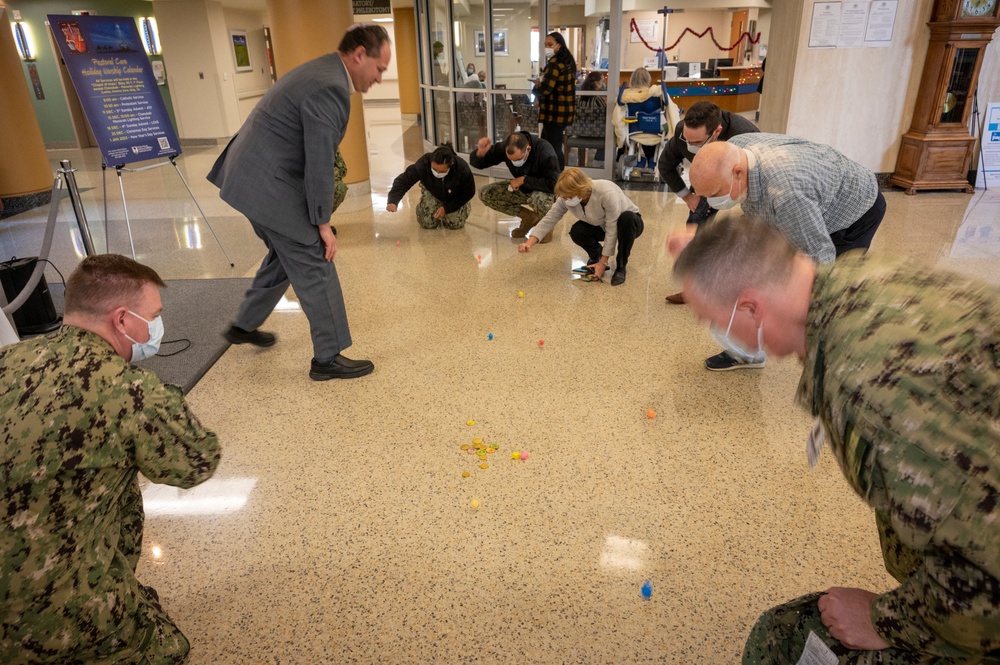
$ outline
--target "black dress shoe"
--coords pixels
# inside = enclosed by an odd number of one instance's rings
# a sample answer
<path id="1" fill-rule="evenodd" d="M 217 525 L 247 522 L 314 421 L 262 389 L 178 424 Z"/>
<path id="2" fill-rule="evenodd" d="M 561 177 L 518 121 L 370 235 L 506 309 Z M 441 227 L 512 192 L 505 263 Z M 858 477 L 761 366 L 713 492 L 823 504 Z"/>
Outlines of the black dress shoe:
<path id="1" fill-rule="evenodd" d="M 614 272 L 611 279 L 611 285 L 614 286 L 620 285 L 626 281 L 626 267 L 618 267 Z"/>
<path id="2" fill-rule="evenodd" d="M 345 379 L 362 377 L 373 372 L 374 364 L 368 360 L 352 360 L 339 354 L 329 363 L 319 363 L 313 358 L 309 375 L 312 380 L 320 381 L 335 379 Z"/>
<path id="3" fill-rule="evenodd" d="M 231 344 L 243 344 L 248 343 L 260 347 L 270 347 L 274 345 L 276 341 L 276 336 L 272 333 L 264 332 L 259 330 L 247 331 L 235 326 L 231 326 L 223 335 L 226 340 Z"/>

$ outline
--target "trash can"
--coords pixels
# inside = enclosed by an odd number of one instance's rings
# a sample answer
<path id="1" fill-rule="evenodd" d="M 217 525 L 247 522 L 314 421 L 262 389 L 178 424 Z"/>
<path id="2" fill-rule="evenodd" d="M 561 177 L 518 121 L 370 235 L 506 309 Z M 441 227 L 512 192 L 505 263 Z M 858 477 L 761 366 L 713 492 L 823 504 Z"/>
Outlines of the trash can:
<path id="1" fill-rule="evenodd" d="M 46 280 L 43 275 L 34 290 L 22 306 L 12 314 L 17 331 L 20 336 L 43 334 L 58 329 L 61 325 L 62 319 L 56 312 Z M 0 263 L 0 281 L 8 303 L 12 302 L 21 292 L 27 284 L 38 261 L 38 257 L 27 257 Z"/>

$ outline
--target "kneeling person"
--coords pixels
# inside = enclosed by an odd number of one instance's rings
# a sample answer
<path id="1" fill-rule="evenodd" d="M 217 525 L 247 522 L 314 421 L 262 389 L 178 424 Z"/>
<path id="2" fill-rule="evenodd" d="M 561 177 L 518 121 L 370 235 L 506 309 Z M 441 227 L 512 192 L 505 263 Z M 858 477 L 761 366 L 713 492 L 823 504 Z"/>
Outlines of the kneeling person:
<path id="1" fill-rule="evenodd" d="M 144 518 L 137 473 L 155 482 L 188 489 L 209 479 L 220 461 L 217 435 L 205 429 L 189 409 L 179 388 L 163 384 L 153 373 L 131 364 L 155 354 L 163 334 L 159 288 L 166 286 L 154 270 L 120 255 L 106 254 L 85 258 L 66 282 L 64 324 L 58 332 L 4 347 L 0 353 L 0 467 L 3 471 L 2 508 L 5 523 L 0 533 L 0 663 L 72 662 L 185 663 L 190 644 L 165 611 L 155 591 L 137 580 Z"/>
<path id="2" fill-rule="evenodd" d="M 513 177 L 512 181 L 502 180 L 483 187 L 478 196 L 487 207 L 509 215 L 521 217 L 520 227 L 512 231 L 512 237 L 520 238 L 547 213 L 555 201 L 554 186 L 560 172 L 557 156 L 553 147 L 543 139 L 532 136 L 529 132 L 521 131 L 510 134 L 503 144 L 493 145 L 489 137 L 480 138 L 477 149 L 470 153 L 470 165 L 475 168 L 484 169 L 505 162 Z M 541 241 L 548 242 L 552 238 L 548 236 Z"/>
<path id="3" fill-rule="evenodd" d="M 388 195 L 387 211 L 396 213 L 400 200 L 415 183 L 420 182 L 421 198 L 416 210 L 417 220 L 422 228 L 432 229 L 442 225 L 450 229 L 463 229 L 471 209 L 470 201 L 475 194 L 475 182 L 470 167 L 456 155 L 450 146 L 445 145 L 421 157 L 396 178 Z"/>
<path id="4" fill-rule="evenodd" d="M 608 268 L 608 262 L 617 245 L 616 268 L 610 281 L 613 286 L 622 284 L 626 278 L 626 266 L 635 239 L 643 233 L 644 225 L 637 206 L 612 182 L 605 180 L 594 181 L 577 168 L 571 167 L 563 171 L 555 185 L 556 200 L 546 216 L 529 232 L 527 241 L 518 246 L 518 252 L 527 252 L 545 236 L 551 234 L 552 229 L 568 211 L 579 219 L 570 229 L 570 238 L 588 253 L 587 269 L 599 280 Z"/>

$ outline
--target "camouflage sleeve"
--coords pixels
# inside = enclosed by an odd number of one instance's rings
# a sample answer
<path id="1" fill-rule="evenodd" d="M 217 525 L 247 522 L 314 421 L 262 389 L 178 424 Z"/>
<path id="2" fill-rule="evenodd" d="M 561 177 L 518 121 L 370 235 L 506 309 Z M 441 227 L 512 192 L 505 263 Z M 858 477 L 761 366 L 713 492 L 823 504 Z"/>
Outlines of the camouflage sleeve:
<path id="1" fill-rule="evenodd" d="M 877 630 L 888 642 L 905 649 L 954 658 L 1000 650 L 1000 582 L 997 569 L 1000 558 L 1000 537 L 993 521 L 996 516 L 993 508 L 996 491 L 987 483 L 967 483 L 962 493 L 964 498 L 934 532 L 933 540 L 922 551 L 922 564 L 897 588 L 876 598 L 872 608 L 872 619 Z"/>
<path id="2" fill-rule="evenodd" d="M 203 482 L 212 476 L 220 461 L 220 448 L 217 437 L 213 432 L 205 429 L 188 407 L 178 387 L 161 383 L 157 378 L 147 379 L 142 382 L 141 393 L 135 398 L 143 401 L 141 410 L 144 417 L 134 436 L 135 455 L 138 468 L 149 480 L 187 489 Z"/>

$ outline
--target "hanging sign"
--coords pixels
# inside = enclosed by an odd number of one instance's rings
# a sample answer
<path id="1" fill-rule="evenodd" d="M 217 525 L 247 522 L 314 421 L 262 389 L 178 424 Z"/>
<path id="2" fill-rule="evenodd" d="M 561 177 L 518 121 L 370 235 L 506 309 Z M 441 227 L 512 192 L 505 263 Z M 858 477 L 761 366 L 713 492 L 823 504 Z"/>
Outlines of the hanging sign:
<path id="1" fill-rule="evenodd" d="M 148 58 L 145 54 L 134 17 L 48 15 L 48 21 L 90 126 L 101 150 L 105 165 L 115 167 L 130 163 L 178 155 L 181 151 Z"/>
<path id="2" fill-rule="evenodd" d="M 391 14 L 390 0 L 352 0 L 352 6 L 354 15 Z"/>

